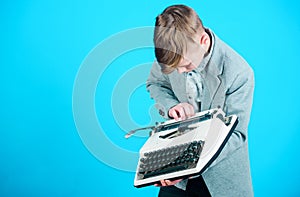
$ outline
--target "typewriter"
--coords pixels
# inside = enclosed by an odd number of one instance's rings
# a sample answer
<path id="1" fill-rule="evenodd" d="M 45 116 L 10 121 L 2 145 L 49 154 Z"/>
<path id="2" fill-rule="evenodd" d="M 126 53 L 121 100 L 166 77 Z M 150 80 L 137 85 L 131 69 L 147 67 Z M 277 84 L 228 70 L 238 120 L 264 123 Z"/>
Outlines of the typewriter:
<path id="1" fill-rule="evenodd" d="M 224 112 L 220 108 L 216 108 L 198 113 L 194 116 L 182 121 L 169 120 L 165 122 L 159 123 L 156 126 L 143 128 L 141 129 L 151 129 L 150 136 L 139 152 L 139 160 L 137 166 L 134 182 L 134 187 L 142 187 L 159 183 L 160 180 L 167 179 L 171 180 L 199 175 L 206 170 L 208 166 L 212 163 L 219 154 L 236 126 L 238 122 L 237 115 L 231 115 L 226 117 Z M 137 130 L 135 130 L 127 134 L 127 138 Z"/>

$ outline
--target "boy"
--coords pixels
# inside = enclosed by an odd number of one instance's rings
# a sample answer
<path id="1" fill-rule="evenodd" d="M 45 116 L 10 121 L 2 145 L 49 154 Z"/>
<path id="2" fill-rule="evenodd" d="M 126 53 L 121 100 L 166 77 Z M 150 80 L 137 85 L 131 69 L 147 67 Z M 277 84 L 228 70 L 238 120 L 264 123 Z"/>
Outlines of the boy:
<path id="1" fill-rule="evenodd" d="M 154 37 L 155 51 L 157 62 L 154 63 L 147 81 L 147 89 L 150 93 L 151 97 L 155 99 L 160 115 L 166 118 L 173 118 L 177 120 L 188 118 L 196 112 L 206 110 L 220 106 L 227 115 L 235 114 L 239 117 L 239 122 L 227 143 L 219 156 L 202 175 L 195 178 L 171 181 L 172 180 L 161 180 L 159 196 L 253 196 L 253 192 L 250 171 L 248 151 L 248 135 L 247 133 L 252 103 L 254 84 L 254 77 L 253 72 L 245 60 L 232 49 L 218 38 L 211 30 L 204 27 L 201 20 L 193 9 L 184 5 L 175 5 L 167 8 L 156 18 Z"/>

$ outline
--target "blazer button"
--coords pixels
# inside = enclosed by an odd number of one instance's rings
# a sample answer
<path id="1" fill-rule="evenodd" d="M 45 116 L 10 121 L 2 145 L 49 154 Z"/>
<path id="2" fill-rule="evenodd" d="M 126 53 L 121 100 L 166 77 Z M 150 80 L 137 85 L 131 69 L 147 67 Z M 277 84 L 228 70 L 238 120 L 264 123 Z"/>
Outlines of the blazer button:
<path id="1" fill-rule="evenodd" d="M 165 114 L 162 110 L 159 110 L 159 114 L 162 116 L 166 115 Z"/>

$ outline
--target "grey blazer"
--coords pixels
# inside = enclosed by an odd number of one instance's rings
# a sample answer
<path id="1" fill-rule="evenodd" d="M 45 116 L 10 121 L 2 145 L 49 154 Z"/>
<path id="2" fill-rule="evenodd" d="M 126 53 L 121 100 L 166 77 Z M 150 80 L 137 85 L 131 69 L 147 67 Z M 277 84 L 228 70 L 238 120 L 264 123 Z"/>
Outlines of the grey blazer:
<path id="1" fill-rule="evenodd" d="M 253 191 L 251 179 L 248 151 L 248 126 L 252 104 L 254 85 L 254 77 L 252 69 L 243 58 L 211 32 L 214 39 L 210 58 L 205 66 L 200 72 L 203 82 L 201 111 L 221 106 L 224 111 L 227 115 L 236 114 L 240 121 L 221 153 L 217 158 L 202 175 L 209 190 L 212 196 L 253 196 Z M 176 71 L 166 75 L 162 73 L 159 65 L 154 63 L 147 81 L 147 90 L 150 92 L 150 96 L 156 101 L 156 106 L 163 117 L 168 118 L 168 110 L 173 106 L 182 102 L 188 102 L 186 91 L 186 75 L 180 74 Z"/>

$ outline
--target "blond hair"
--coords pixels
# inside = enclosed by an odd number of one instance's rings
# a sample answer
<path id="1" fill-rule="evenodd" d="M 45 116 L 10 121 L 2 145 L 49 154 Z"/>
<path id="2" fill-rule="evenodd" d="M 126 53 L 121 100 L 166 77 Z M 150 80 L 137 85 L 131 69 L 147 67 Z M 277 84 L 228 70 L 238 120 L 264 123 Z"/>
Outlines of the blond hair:
<path id="1" fill-rule="evenodd" d="M 157 60 L 161 67 L 163 73 L 167 74 L 172 72 L 178 65 L 187 49 L 187 43 L 192 40 L 197 33 L 200 33 L 204 30 L 203 25 L 201 20 L 193 9 L 187 6 L 183 5 L 174 5 L 166 8 L 161 14 L 156 17 L 155 29 L 154 33 L 155 55 Z"/>

